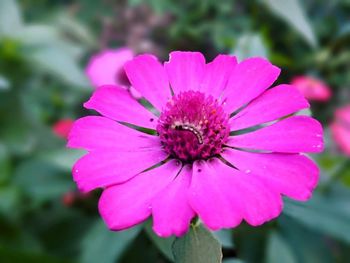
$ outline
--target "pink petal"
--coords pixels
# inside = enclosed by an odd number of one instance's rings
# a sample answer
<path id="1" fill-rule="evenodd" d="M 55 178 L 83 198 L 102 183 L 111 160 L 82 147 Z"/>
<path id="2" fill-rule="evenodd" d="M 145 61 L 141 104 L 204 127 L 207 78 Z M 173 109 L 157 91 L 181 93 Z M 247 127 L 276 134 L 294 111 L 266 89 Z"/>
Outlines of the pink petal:
<path id="1" fill-rule="evenodd" d="M 200 90 L 207 94 L 211 94 L 214 98 L 218 98 L 226 87 L 229 78 L 233 70 L 237 63 L 237 59 L 233 56 L 225 55 L 218 55 L 212 62 L 208 63 L 205 67 L 205 71 L 201 85 Z"/>
<path id="2" fill-rule="evenodd" d="M 171 183 L 156 195 L 153 199 L 152 203 L 153 225 L 154 230 L 160 237 L 167 237 L 174 234 L 180 236 L 186 233 L 189 227 L 191 220 L 195 214 L 191 207 L 188 205 L 187 194 L 191 178 L 191 168 L 187 164 Z"/>
<path id="3" fill-rule="evenodd" d="M 345 154 L 350 156 L 350 128 L 347 127 L 348 125 L 344 123 L 344 124 L 339 123 L 335 122 L 330 125 L 330 127 L 332 134 L 333 138 L 340 148 Z"/>
<path id="4" fill-rule="evenodd" d="M 84 102 L 84 107 L 88 109 L 93 109 L 106 117 L 119 121 L 124 122 L 130 123 L 136 125 L 147 128 L 155 129 L 157 124 L 157 117 L 141 105 L 125 90 L 115 86 L 108 85 L 101 87 L 95 91 L 90 99 L 85 104 Z"/>
<path id="5" fill-rule="evenodd" d="M 230 137 L 227 145 L 234 147 L 249 149 L 270 151 L 290 153 L 309 152 L 319 152 L 323 151 L 323 133 L 321 124 L 316 120 L 310 117 L 304 116 L 294 116 L 280 121 L 276 123 L 258 130 L 244 134 Z"/>
<path id="6" fill-rule="evenodd" d="M 313 190 L 318 182 L 319 170 L 316 164 L 311 160 L 303 155 L 295 154 L 267 153 L 256 153 L 246 152 L 230 149 L 226 149 L 222 154 L 222 156 L 241 171 L 259 177 L 276 191 L 294 199 L 303 201 L 309 199 Z"/>
<path id="7" fill-rule="evenodd" d="M 250 225 L 259 225 L 279 215 L 282 209 L 282 205 L 280 195 L 267 187 L 259 178 L 248 175 L 226 165 L 217 159 L 205 163 L 194 162 L 193 177 L 189 192 L 189 200 L 192 207 L 195 210 L 206 225 L 213 230 L 225 227 L 234 227 L 238 225 L 243 217 Z"/>
<path id="8" fill-rule="evenodd" d="M 268 87 L 272 85 L 277 78 L 280 72 L 280 69 L 273 65 L 268 61 L 262 58 L 249 58 L 236 65 L 228 81 L 226 89 L 224 92 L 224 96 L 226 99 L 226 103 L 225 107 L 230 114 L 235 111 L 258 96 L 265 91 Z"/>
<path id="9" fill-rule="evenodd" d="M 232 200 L 227 196 L 230 191 L 233 191 L 234 187 L 233 175 L 235 171 L 232 168 L 232 174 L 228 176 L 227 173 L 221 174 L 223 165 L 217 161 L 211 163 L 204 161 L 200 162 L 196 161 L 193 165 L 193 174 L 191 183 L 188 194 L 188 198 L 191 206 L 201 219 L 210 229 L 215 230 L 226 227 L 226 228 L 238 226 L 242 219 L 242 209 L 239 204 L 239 199 L 235 200 Z"/>
<path id="10" fill-rule="evenodd" d="M 90 60 L 88 65 L 86 69 L 86 73 L 90 81 L 95 88 L 104 85 L 120 85 L 123 83 L 118 83 L 117 80 L 118 75 L 123 73 L 124 70 L 123 67 L 125 63 L 133 58 L 133 51 L 127 48 L 122 48 L 115 50 L 106 50 L 100 53 L 93 56 Z"/>
<path id="11" fill-rule="evenodd" d="M 133 87 L 137 90 L 155 107 L 161 112 L 162 108 L 171 97 L 171 94 L 168 81 L 167 75 L 162 65 L 155 56 L 148 54 L 144 54 L 136 57 L 132 60 L 126 63 L 124 68 L 129 79 Z"/>
<path id="12" fill-rule="evenodd" d="M 205 67 L 205 59 L 203 55 L 199 52 L 189 52 L 175 51 L 170 53 L 169 57 L 169 61 L 164 64 L 164 66 L 169 78 L 170 84 L 175 94 L 188 90 L 199 90 L 204 75 Z"/>
<path id="13" fill-rule="evenodd" d="M 117 122 L 104 117 L 96 116 L 89 116 L 76 120 L 69 135 L 69 138 L 67 146 L 73 148 L 82 148 L 89 151 L 106 149 L 110 150 L 129 151 L 142 150 L 152 148 L 161 148 L 159 137 L 145 134 L 120 124 Z"/>
<path id="14" fill-rule="evenodd" d="M 137 224 L 141 222 L 150 216 L 152 208 L 151 203 L 154 196 L 171 182 L 177 174 L 181 168 L 180 162 L 173 160 L 161 166 L 140 174 L 123 184 L 112 186 L 104 190 L 99 201 L 99 211 L 105 222 L 111 230 L 119 230 L 127 228 Z"/>
<path id="15" fill-rule="evenodd" d="M 231 119 L 231 130 L 237 130 L 247 128 L 256 125 L 275 120 L 282 117 L 286 116 L 304 108 L 308 108 L 310 105 L 300 92 L 294 87 L 290 85 L 280 85 L 265 92 L 260 96 L 251 102 L 250 104 Z"/>
<path id="16" fill-rule="evenodd" d="M 158 149 L 137 150 L 130 152 L 121 152 L 118 150 L 113 151 L 111 150 L 103 151 L 105 150 L 94 151 L 87 154 L 77 161 L 73 168 L 73 177 L 77 184 L 79 189 L 84 192 L 87 192 L 96 188 L 108 186 L 125 182 L 139 173 L 164 160 L 167 158 L 167 154 L 160 148 Z"/>

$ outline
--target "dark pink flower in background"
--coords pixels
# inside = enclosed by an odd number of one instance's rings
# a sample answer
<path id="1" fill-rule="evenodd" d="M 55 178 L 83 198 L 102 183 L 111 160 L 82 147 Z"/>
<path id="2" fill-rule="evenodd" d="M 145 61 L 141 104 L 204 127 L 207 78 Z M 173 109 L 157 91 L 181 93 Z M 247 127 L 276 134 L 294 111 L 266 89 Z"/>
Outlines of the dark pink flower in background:
<path id="1" fill-rule="evenodd" d="M 291 83 L 291 84 L 297 88 L 305 97 L 306 99 L 314 101 L 320 101 L 324 102 L 329 100 L 331 97 L 331 90 L 326 83 L 325 84 L 322 80 L 309 76 L 299 76 L 294 78 L 293 79 Z"/>
<path id="2" fill-rule="evenodd" d="M 339 147 L 345 154 L 350 156 L 350 105 L 347 105 L 343 107 L 338 109 L 335 113 L 335 118 L 333 122 L 330 126 L 333 137 L 335 141 Z"/>
<path id="3" fill-rule="evenodd" d="M 92 56 L 85 70 L 88 77 L 92 85 L 97 88 L 103 85 L 110 85 L 129 86 L 130 84 L 124 70 L 124 66 L 125 62 L 129 61 L 134 57 L 134 53 L 131 49 L 124 47 L 125 48 L 105 50 L 99 53 Z"/>
<path id="4" fill-rule="evenodd" d="M 86 192 L 99 188 L 104 188 L 99 203 L 99 211 L 109 228 L 113 230 L 121 230 L 137 224 L 153 215 L 153 229 L 159 236 L 182 235 L 187 232 L 191 220 L 197 216 L 212 230 L 237 226 L 244 220 L 255 227 L 278 216 L 282 209 L 282 195 L 301 201 L 309 199 L 318 181 L 319 169 L 304 153 L 315 153 L 323 151 L 323 131 L 319 122 L 309 116 L 289 116 L 310 106 L 301 93 L 291 85 L 279 85 L 270 89 L 281 70 L 263 58 L 251 58 L 238 63 L 235 57 L 221 54 L 208 64 L 200 52 L 171 52 L 169 61 L 162 64 L 152 55 L 140 55 L 125 64 L 125 71 L 132 85 L 159 113 L 155 114 L 132 98 L 127 91 L 112 85 L 101 86 L 83 106 L 98 111 L 102 116 L 87 116 L 76 121 L 69 137 L 68 147 L 85 149 L 89 152 L 74 165 L 73 176 L 80 190 Z M 153 130 L 153 136 L 130 127 L 143 127 Z"/>
<path id="5" fill-rule="evenodd" d="M 58 136 L 65 139 L 67 138 L 70 131 L 72 127 L 74 121 L 71 119 L 62 119 L 58 121 L 52 126 L 52 128 L 53 132 Z"/>

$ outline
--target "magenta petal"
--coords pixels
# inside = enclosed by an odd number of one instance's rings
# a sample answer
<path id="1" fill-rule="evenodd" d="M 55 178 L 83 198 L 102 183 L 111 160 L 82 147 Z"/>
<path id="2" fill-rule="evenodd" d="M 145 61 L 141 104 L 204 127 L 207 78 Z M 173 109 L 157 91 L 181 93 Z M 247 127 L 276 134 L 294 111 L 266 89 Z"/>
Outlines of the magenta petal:
<path id="1" fill-rule="evenodd" d="M 240 170 L 248 174 L 259 177 L 276 191 L 287 196 L 297 200 L 306 200 L 310 198 L 313 189 L 315 188 L 318 181 L 319 170 L 316 164 L 311 160 L 303 155 L 295 154 L 269 153 L 256 153 L 246 152 L 230 149 L 226 149 L 222 154 L 223 157 Z"/>
<path id="2" fill-rule="evenodd" d="M 152 201 L 153 227 L 154 231 L 161 237 L 167 237 L 174 234 L 180 236 L 186 233 L 189 227 L 191 219 L 193 218 L 195 214 L 191 207 L 189 206 L 187 198 L 187 192 L 189 187 L 192 171 L 191 169 L 187 164 L 171 183 L 156 195 L 155 196 Z"/>
<path id="3" fill-rule="evenodd" d="M 267 186 L 263 181 L 253 175 L 248 175 L 226 165 L 216 159 L 204 163 L 194 162 L 193 178 L 189 192 L 189 198 L 191 206 L 195 210 L 206 225 L 213 230 L 225 227 L 233 227 L 238 225 L 243 217 L 251 225 L 259 225 L 274 218 L 280 214 L 282 207 L 282 202 L 279 193 L 274 191 Z"/>
<path id="4" fill-rule="evenodd" d="M 231 119 L 231 130 L 237 130 L 247 128 L 256 125 L 275 120 L 293 113 L 299 110 L 309 107 L 309 104 L 302 94 L 294 87 L 290 85 L 280 85 L 265 92 L 260 96 L 251 102 L 250 104 Z"/>
<path id="5" fill-rule="evenodd" d="M 164 64 L 167 73 L 169 78 L 170 84 L 175 94 L 188 90 L 200 90 L 200 84 L 203 78 L 205 69 L 205 59 L 203 55 L 199 52 L 189 52 L 175 51 L 170 53 L 169 57 L 169 61 Z"/>
<path id="6" fill-rule="evenodd" d="M 108 118 L 123 122 L 129 123 L 143 127 L 155 129 L 157 124 L 157 117 L 154 115 L 135 100 L 127 91 L 116 86 L 107 85 L 101 87 L 95 91 L 90 99 L 85 104 L 84 102 L 84 107 L 88 109 L 93 109 Z"/>
<path id="7" fill-rule="evenodd" d="M 121 230 L 137 224 L 141 222 L 150 216 L 152 208 L 151 204 L 153 197 L 173 180 L 181 168 L 180 162 L 173 160 L 161 166 L 140 174 L 128 181 L 122 184 L 112 186 L 104 190 L 99 201 L 99 211 L 105 222 L 111 230 Z"/>
<path id="8" fill-rule="evenodd" d="M 161 148 L 155 149 L 141 150 L 129 152 L 124 152 L 108 150 L 106 151 L 102 150 L 90 152 L 77 161 L 73 169 L 73 177 L 77 184 L 79 189 L 84 192 L 87 192 L 96 188 L 108 186 L 125 182 L 139 173 L 166 159 L 167 155 Z"/>
<path id="9" fill-rule="evenodd" d="M 137 90 L 156 108 L 161 111 L 162 108 L 171 97 L 171 94 L 168 81 L 167 75 L 162 64 L 159 62 L 155 56 L 147 54 L 136 56 L 133 60 L 126 63 L 124 68 L 129 79 L 133 87 Z"/>
<path id="10" fill-rule="evenodd" d="M 106 149 L 111 150 L 128 151 L 143 150 L 151 148 L 161 148 L 159 137 L 148 135 L 122 125 L 117 122 L 107 118 L 98 116 L 89 116 L 78 119 L 74 124 L 70 132 L 67 146 L 73 148 L 82 148 L 88 150 L 88 151 Z"/>
<path id="11" fill-rule="evenodd" d="M 293 116 L 261 129 L 248 133 L 230 137 L 227 145 L 234 147 L 249 149 L 260 150 L 289 153 L 310 152 L 319 152 L 323 151 L 323 133 L 321 124 L 316 120 L 310 117 L 304 116 Z"/>
<path id="12" fill-rule="evenodd" d="M 235 200 L 234 197 L 231 201 L 228 196 L 230 191 L 234 191 L 234 186 L 233 175 L 229 175 L 226 173 L 221 173 L 221 168 L 224 164 L 217 162 L 211 163 L 204 161 L 200 162 L 196 161 L 193 165 L 193 174 L 191 183 L 188 194 L 189 201 L 191 206 L 201 219 L 210 229 L 215 230 L 226 227 L 226 228 L 238 226 L 242 219 L 242 209 L 239 203 L 239 199 Z"/>
<path id="13" fill-rule="evenodd" d="M 212 95 L 214 98 L 218 98 L 226 87 L 229 78 L 237 63 L 237 59 L 233 56 L 225 55 L 218 55 L 212 62 L 208 63 L 205 67 L 205 72 L 202 80 L 200 90 L 206 94 Z"/>
<path id="14" fill-rule="evenodd" d="M 277 78 L 280 72 L 280 69 L 273 65 L 268 61 L 262 58 L 249 58 L 236 65 L 228 81 L 226 89 L 224 92 L 224 98 L 226 98 L 226 102 L 225 107 L 230 114 L 235 111 L 258 96 L 265 91 L 268 87 L 272 85 Z"/>

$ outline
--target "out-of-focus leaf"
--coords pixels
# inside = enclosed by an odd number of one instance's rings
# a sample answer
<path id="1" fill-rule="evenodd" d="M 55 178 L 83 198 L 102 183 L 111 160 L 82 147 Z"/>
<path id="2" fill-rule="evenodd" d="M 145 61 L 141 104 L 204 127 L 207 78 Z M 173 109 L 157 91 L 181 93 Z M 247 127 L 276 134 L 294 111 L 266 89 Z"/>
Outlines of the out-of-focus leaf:
<path id="1" fill-rule="evenodd" d="M 69 176 L 61 171 L 59 168 L 47 162 L 36 159 L 29 159 L 19 165 L 15 171 L 14 179 L 14 183 L 19 187 L 26 193 L 35 201 L 39 202 L 59 197 L 68 191 L 72 190 L 75 188 L 74 184 Z"/>
<path id="2" fill-rule="evenodd" d="M 0 262 L 16 262 L 37 263 L 67 263 L 71 261 L 69 261 L 64 259 L 60 259 L 55 257 L 51 255 L 47 255 L 47 254 L 21 250 L 10 248 L 0 245 Z"/>
<path id="3" fill-rule="evenodd" d="M 0 185 L 6 181 L 9 177 L 10 171 L 10 161 L 9 154 L 6 148 L 3 144 L 0 144 Z"/>
<path id="4" fill-rule="evenodd" d="M 108 229 L 102 220 L 98 220 L 83 239 L 82 242 L 82 252 L 80 262 L 85 263 L 93 263 L 97 262 L 102 263 L 118 262 L 118 260 L 129 245 L 135 238 L 139 233 L 142 227 L 137 226 L 127 230 L 117 232 L 113 232 Z"/>
<path id="5" fill-rule="evenodd" d="M 222 255 L 221 246 L 219 242 L 213 235 L 210 231 L 200 224 L 199 226 L 192 226 L 189 232 L 181 238 L 177 238 L 174 242 L 173 247 L 173 251 L 175 262 L 180 263 L 191 263 L 195 262 L 208 263 L 218 263 L 222 261 Z"/>
<path id="6" fill-rule="evenodd" d="M 59 168 L 66 171 L 71 171 L 72 168 L 74 163 L 81 157 L 85 154 L 85 151 L 81 150 L 77 150 L 73 149 L 63 148 L 64 149 L 59 149 L 40 155 L 40 159 L 54 165 Z"/>
<path id="7" fill-rule="evenodd" d="M 341 200 L 335 199 L 330 200 L 325 197 L 315 194 L 314 194 L 313 198 L 309 201 L 305 203 L 296 202 L 288 199 L 285 201 L 284 214 L 298 221 L 311 229 L 327 234 L 344 241 L 350 243 L 350 210 L 345 207 Z"/>
<path id="8" fill-rule="evenodd" d="M 17 6 L 17 1 L 13 0 L 1 0 L 0 3 L 0 37 L 3 36 L 13 36 L 11 35 L 21 29 L 22 25 L 22 19 L 20 10 L 18 4 Z"/>
<path id="9" fill-rule="evenodd" d="M 238 227 L 233 230 L 233 234 L 235 247 L 239 258 L 246 262 L 259 262 L 266 257 L 266 246 L 268 239 L 268 234 L 271 229 L 273 222 L 257 227 L 253 227 L 246 224 L 242 224 Z M 251 252 L 254 251 L 254 253 Z"/>
<path id="10" fill-rule="evenodd" d="M 246 58 L 251 57 L 263 57 L 267 58 L 268 54 L 267 55 L 267 50 L 260 35 L 251 33 L 252 34 L 245 34 L 239 37 L 237 41 L 236 45 L 232 52 L 240 61 Z"/>
<path id="11" fill-rule="evenodd" d="M 0 75 L 0 93 L 3 90 L 7 90 L 11 87 L 10 83 L 5 77 Z"/>
<path id="12" fill-rule="evenodd" d="M 55 27 L 47 25 L 41 24 L 30 24 L 24 26 L 19 30 L 14 32 L 12 36 L 12 38 L 16 39 L 17 40 L 21 43 L 27 45 L 43 45 L 48 43 L 53 44 L 57 41 L 59 40 L 59 33 L 57 29 Z"/>
<path id="13" fill-rule="evenodd" d="M 300 34 L 307 42 L 310 46 L 315 47 L 317 46 L 317 40 L 315 34 L 309 21 L 308 20 L 302 7 L 300 4 L 299 0 L 264 0 L 264 2 L 268 7 L 271 11 L 284 20 L 296 30 L 300 33 Z"/>
<path id="14" fill-rule="evenodd" d="M 10 218 L 18 214 L 17 207 L 16 207 L 19 203 L 20 197 L 20 193 L 18 189 L 12 186 L 2 186 L 4 187 L 0 187 L 0 216 L 4 215 L 9 218 Z"/>
<path id="15" fill-rule="evenodd" d="M 71 40 L 77 40 L 81 43 L 83 43 L 88 46 L 93 48 L 96 44 L 95 38 L 94 37 L 90 31 L 89 28 L 72 17 L 64 13 L 61 13 L 57 18 L 57 24 L 58 28 L 71 38 L 75 38 Z"/>
<path id="16" fill-rule="evenodd" d="M 222 247 L 229 248 L 233 248 L 234 246 L 233 238 L 233 234 L 231 229 L 224 229 L 217 231 L 213 232 L 213 234 L 217 240 L 221 243 Z"/>
<path id="17" fill-rule="evenodd" d="M 174 261 L 174 257 L 172 253 L 172 245 L 174 242 L 176 237 L 162 238 L 155 234 L 153 230 L 152 229 L 152 221 L 150 220 L 146 222 L 145 227 L 145 231 L 150 239 L 151 239 L 153 243 L 163 254 L 166 258 L 172 262 Z"/>
<path id="18" fill-rule="evenodd" d="M 268 243 L 266 259 L 266 262 L 271 263 L 281 263 L 279 262 L 288 263 L 295 263 L 297 262 L 289 246 L 285 241 L 283 237 L 277 232 L 273 230 L 270 234 L 270 237 Z"/>
<path id="19" fill-rule="evenodd" d="M 50 46 L 45 46 L 40 48 L 37 48 L 27 53 L 28 58 L 32 61 L 33 65 L 38 65 L 42 70 L 52 74 L 70 84 L 80 88 L 89 86 L 86 78 L 78 64 L 68 53 L 58 48 Z"/>
<path id="20" fill-rule="evenodd" d="M 278 218 L 278 226 L 279 232 L 284 239 L 286 244 L 288 244 L 297 262 L 313 262 L 322 263 L 337 262 L 331 252 L 331 241 L 324 236 L 318 233 L 313 231 L 309 228 L 299 224 L 294 220 L 283 215 Z M 313 223 L 317 224 L 317 220 Z M 284 262 L 283 260 L 278 262 Z"/>

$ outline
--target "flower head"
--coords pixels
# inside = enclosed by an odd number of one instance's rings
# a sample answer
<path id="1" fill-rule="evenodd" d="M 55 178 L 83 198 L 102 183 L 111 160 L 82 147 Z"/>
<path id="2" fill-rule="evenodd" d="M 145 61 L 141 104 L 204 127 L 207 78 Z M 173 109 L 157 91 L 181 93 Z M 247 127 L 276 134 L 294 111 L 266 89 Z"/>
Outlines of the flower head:
<path id="1" fill-rule="evenodd" d="M 330 127 L 334 139 L 340 148 L 346 155 L 350 156 L 350 105 L 346 105 L 336 111 L 334 120 Z"/>
<path id="2" fill-rule="evenodd" d="M 316 165 L 302 153 L 323 151 L 322 126 L 314 119 L 307 116 L 288 116 L 310 106 L 302 94 L 291 85 L 281 85 L 268 89 L 278 77 L 280 70 L 265 59 L 251 58 L 238 63 L 234 56 L 220 55 L 208 64 L 200 52 L 176 52 L 170 53 L 170 60 L 162 65 L 153 55 L 140 55 L 125 64 L 126 73 L 131 83 L 156 110 L 151 111 L 132 98 L 126 91 L 112 86 L 103 86 L 96 90 L 84 107 L 98 111 L 104 117 L 90 116 L 77 120 L 69 138 L 68 147 L 87 149 L 89 153 L 79 160 L 73 168 L 73 176 L 80 190 L 87 191 L 97 188 L 104 188 L 99 203 L 99 211 L 109 228 L 113 230 L 125 229 L 143 221 L 153 215 L 153 230 L 160 236 L 181 235 L 187 231 L 191 220 L 197 216 L 212 230 L 237 226 L 243 220 L 255 226 L 277 217 L 282 211 L 282 194 L 300 201 L 308 199 L 317 182 L 319 171 Z"/>
<path id="3" fill-rule="evenodd" d="M 316 101 L 327 101 L 330 99 L 331 95 L 331 91 L 327 84 L 320 80 L 310 76 L 298 76 L 293 79 L 291 83 L 293 85 L 304 95 L 306 99 Z"/>

